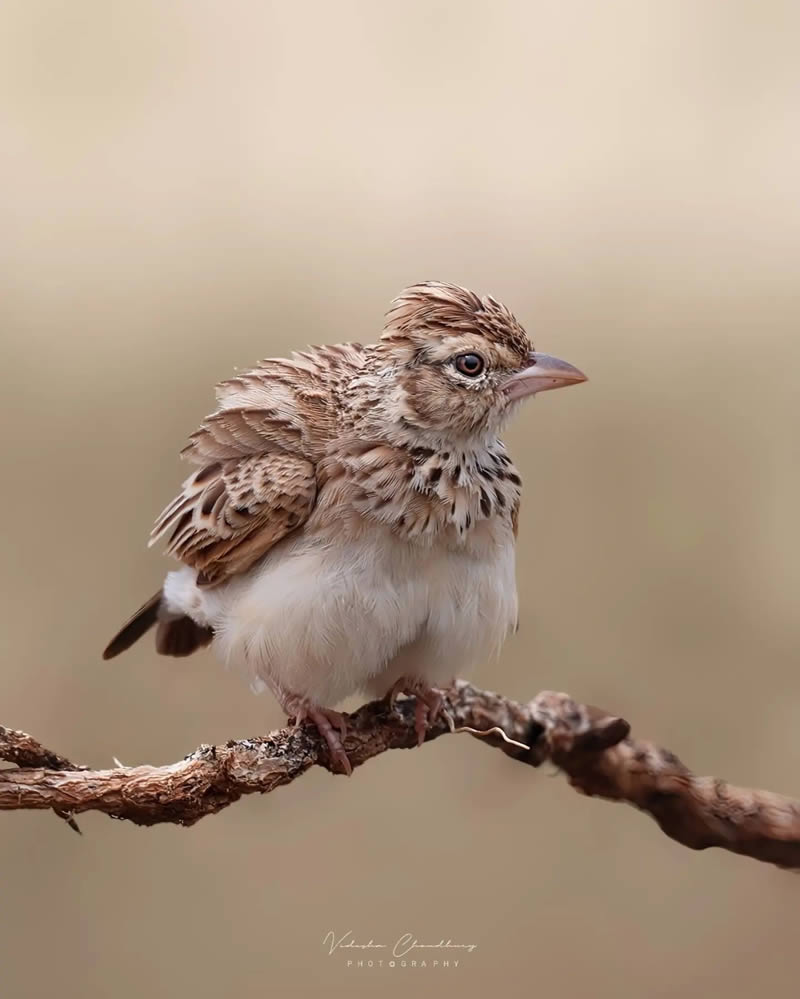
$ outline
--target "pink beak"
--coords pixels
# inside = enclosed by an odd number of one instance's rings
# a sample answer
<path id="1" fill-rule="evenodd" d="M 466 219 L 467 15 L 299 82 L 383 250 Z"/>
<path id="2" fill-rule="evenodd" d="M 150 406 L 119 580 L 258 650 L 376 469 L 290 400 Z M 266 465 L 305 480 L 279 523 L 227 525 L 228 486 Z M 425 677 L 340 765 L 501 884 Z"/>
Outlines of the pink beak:
<path id="1" fill-rule="evenodd" d="M 511 376 L 505 384 L 504 390 L 510 400 L 520 399 L 539 392 L 563 387 L 587 381 L 587 376 L 569 363 L 547 354 L 535 352 L 529 354 L 528 366 L 521 371 Z"/>

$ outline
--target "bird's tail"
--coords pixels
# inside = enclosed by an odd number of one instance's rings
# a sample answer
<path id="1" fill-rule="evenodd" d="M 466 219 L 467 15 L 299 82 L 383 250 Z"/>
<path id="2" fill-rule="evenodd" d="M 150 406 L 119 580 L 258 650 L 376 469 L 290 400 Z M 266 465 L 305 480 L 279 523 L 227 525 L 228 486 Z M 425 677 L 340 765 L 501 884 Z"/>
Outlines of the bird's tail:
<path id="1" fill-rule="evenodd" d="M 129 648 L 153 627 L 157 625 L 156 640 L 156 649 L 159 654 L 177 657 L 188 656 L 199 648 L 208 645 L 213 637 L 213 631 L 209 628 L 196 624 L 189 616 L 169 614 L 163 606 L 163 591 L 159 590 L 131 617 L 108 644 L 103 653 L 103 660 L 112 659 Z"/>

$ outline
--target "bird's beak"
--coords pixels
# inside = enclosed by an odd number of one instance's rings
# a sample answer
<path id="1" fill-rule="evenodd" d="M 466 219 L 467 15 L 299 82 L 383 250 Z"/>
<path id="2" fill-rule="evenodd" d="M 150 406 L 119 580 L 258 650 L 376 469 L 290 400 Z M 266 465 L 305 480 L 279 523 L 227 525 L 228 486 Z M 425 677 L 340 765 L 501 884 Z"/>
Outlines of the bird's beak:
<path id="1" fill-rule="evenodd" d="M 587 381 L 587 376 L 569 363 L 547 354 L 535 352 L 530 352 L 527 366 L 521 371 L 511 376 L 505 384 L 504 390 L 510 400 L 520 399 L 539 392 L 563 387 Z"/>

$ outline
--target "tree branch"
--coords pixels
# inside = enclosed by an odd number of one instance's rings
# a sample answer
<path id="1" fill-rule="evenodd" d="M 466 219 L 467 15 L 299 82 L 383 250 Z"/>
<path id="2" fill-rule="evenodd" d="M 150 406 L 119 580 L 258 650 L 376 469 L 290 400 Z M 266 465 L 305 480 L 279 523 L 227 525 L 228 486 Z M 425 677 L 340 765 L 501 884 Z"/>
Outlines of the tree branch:
<path id="1" fill-rule="evenodd" d="M 714 846 L 787 868 L 800 869 L 800 802 L 769 792 L 734 787 L 716 778 L 694 776 L 672 752 L 629 736 L 630 724 L 601 710 L 575 702 L 567 694 L 544 692 L 525 705 L 458 681 L 444 692 L 448 719 L 440 718 L 427 733 L 426 742 L 465 727 L 515 760 L 537 767 L 549 760 L 565 774 L 572 787 L 585 794 L 628 803 L 651 815 L 665 834 L 685 846 L 699 850 Z M 182 761 L 161 767 L 143 766 L 91 771 L 47 750 L 27 734 L 0 727 L 0 759 L 16 765 L 0 771 L 0 810 L 51 809 L 74 825 L 73 815 L 93 809 L 143 826 L 166 822 L 189 825 L 250 793 L 265 793 L 294 780 L 315 764 L 332 769 L 327 747 L 312 727 L 284 728 L 263 737 L 233 741 L 219 746 L 202 745 Z M 416 741 L 413 722 L 414 699 L 403 700 L 391 711 L 383 700 L 368 703 L 350 716 L 346 750 L 354 768 L 388 749 L 414 748 Z"/>

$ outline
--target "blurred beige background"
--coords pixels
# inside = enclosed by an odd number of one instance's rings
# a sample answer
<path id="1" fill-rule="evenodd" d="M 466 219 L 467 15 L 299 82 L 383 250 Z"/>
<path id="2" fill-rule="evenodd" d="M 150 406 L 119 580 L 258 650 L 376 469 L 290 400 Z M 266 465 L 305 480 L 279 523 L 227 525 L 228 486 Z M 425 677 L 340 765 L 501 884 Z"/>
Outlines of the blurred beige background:
<path id="1" fill-rule="evenodd" d="M 476 680 L 521 699 L 551 686 L 622 713 L 701 772 L 800 795 L 798 337 L 800 7 L 790 2 L 305 2 L 10 2 L 0 11 L 0 240 L 2 519 L 0 720 L 85 763 L 171 762 L 201 743 L 258 733 L 282 723 L 278 709 L 204 654 L 183 662 L 156 658 L 149 640 L 110 665 L 98 653 L 121 621 L 157 586 L 167 564 L 144 546 L 152 520 L 183 477 L 176 452 L 212 403 L 212 383 L 257 359 L 315 341 L 373 338 L 391 295 L 416 279 L 449 279 L 505 299 L 543 348 L 579 364 L 592 378 L 582 390 L 543 397 L 525 409 L 507 437 L 526 480 L 519 559 L 523 631 Z M 701 997 L 796 989 L 798 879 L 742 858 L 683 850 L 632 809 L 580 799 L 560 779 L 518 767 L 469 739 L 448 739 L 417 752 L 384 755 L 346 781 L 319 771 L 267 798 L 246 800 L 191 829 L 134 827 L 84 815 L 82 839 L 44 812 L 1 816 L 0 991 L 4 997 L 215 996 L 426 994 L 478 997 L 495 988 L 565 997 Z M 478 944 L 457 969 L 352 969 L 321 946 L 328 929 L 391 942 L 405 932 Z"/>

